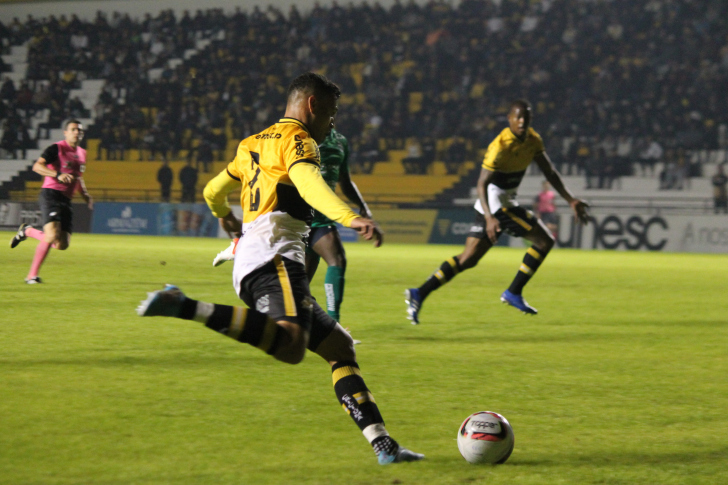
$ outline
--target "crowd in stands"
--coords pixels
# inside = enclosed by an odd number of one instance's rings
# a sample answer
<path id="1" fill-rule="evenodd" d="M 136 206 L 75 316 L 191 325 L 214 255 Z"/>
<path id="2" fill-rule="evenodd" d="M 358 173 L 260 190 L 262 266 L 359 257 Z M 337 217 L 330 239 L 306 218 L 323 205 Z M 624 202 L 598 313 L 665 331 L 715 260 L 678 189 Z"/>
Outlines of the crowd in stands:
<path id="1" fill-rule="evenodd" d="M 681 188 L 700 168 L 689 164 L 690 150 L 728 148 L 728 95 L 728 2 L 679 0 L 540 0 L 464 0 L 455 5 L 435 0 L 425 5 L 396 2 L 389 10 L 376 3 L 318 6 L 304 15 L 294 6 L 285 14 L 272 6 L 227 14 L 217 8 L 176 16 L 171 10 L 137 20 L 122 14 L 99 13 L 93 22 L 81 21 L 74 15 L 0 23 L 0 36 L 5 46 L 29 42 L 28 79 L 19 87 L 6 80 L 0 88 L 4 133 L 17 144 L 27 144 L 27 122 L 19 113 L 50 109 L 49 125 L 58 126 L 63 118 L 84 108 L 67 93 L 83 79 L 104 79 L 108 82 L 91 115 L 96 121 L 92 132 L 109 158 L 124 158 L 129 148 L 140 148 L 148 155 L 174 159 L 185 153 L 208 160 L 222 156 L 229 137 L 237 140 L 264 129 L 284 112 L 286 82 L 304 70 L 324 72 L 343 88 L 337 127 L 351 141 L 354 170 L 366 173 L 393 148 L 407 150 L 404 166 L 411 173 L 426 173 L 434 160 L 445 161 L 449 173 L 457 173 L 463 160 L 475 160 L 504 126 L 509 101 L 523 96 L 534 106 L 534 127 L 542 134 L 549 154 L 563 173 L 586 175 L 588 187 L 608 189 L 619 176 L 631 173 L 637 161 L 642 175 L 659 177 L 662 188 Z M 655 174 L 656 162 L 665 167 Z"/>

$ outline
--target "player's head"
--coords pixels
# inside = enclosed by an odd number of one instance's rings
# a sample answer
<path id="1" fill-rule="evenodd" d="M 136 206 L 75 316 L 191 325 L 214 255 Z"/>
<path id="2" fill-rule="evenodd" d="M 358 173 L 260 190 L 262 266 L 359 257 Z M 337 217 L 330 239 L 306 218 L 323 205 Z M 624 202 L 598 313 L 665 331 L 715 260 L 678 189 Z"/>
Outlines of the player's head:
<path id="1" fill-rule="evenodd" d="M 516 136 L 521 137 L 525 136 L 530 125 L 532 112 L 531 111 L 531 104 L 522 98 L 511 103 L 508 114 L 508 120 L 510 129 Z"/>
<path id="2" fill-rule="evenodd" d="M 65 141 L 70 145 L 75 146 L 81 141 L 83 137 L 84 131 L 82 124 L 79 120 L 71 118 L 64 121 L 63 125 Z"/>
<path id="3" fill-rule="evenodd" d="M 316 142 L 321 143 L 326 137 L 333 126 L 335 116 L 338 108 L 337 101 L 341 93 L 340 88 L 324 76 L 316 73 L 308 72 L 295 78 L 289 86 L 286 112 L 290 114 L 306 124 Z"/>

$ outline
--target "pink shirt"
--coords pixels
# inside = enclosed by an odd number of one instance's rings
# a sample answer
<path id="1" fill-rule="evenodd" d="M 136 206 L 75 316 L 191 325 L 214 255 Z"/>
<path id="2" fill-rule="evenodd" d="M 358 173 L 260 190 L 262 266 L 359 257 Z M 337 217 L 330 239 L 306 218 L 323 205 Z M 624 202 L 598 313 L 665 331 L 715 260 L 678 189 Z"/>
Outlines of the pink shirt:
<path id="1" fill-rule="evenodd" d="M 555 194 L 552 190 L 540 192 L 538 196 L 537 212 L 541 214 L 546 213 L 551 213 L 555 212 L 555 206 L 554 202 Z"/>
<path id="2" fill-rule="evenodd" d="M 49 147 L 45 150 L 41 156 L 48 162 L 46 165 L 60 173 L 73 175 L 75 179 L 74 183 L 68 184 L 63 184 L 53 177 L 46 176 L 43 183 L 42 188 L 47 188 L 60 191 L 68 198 L 72 198 L 74 191 L 80 188 L 78 178 L 81 177 L 85 170 L 86 158 L 86 150 L 80 147 L 71 148 L 66 141 L 60 141 Z"/>

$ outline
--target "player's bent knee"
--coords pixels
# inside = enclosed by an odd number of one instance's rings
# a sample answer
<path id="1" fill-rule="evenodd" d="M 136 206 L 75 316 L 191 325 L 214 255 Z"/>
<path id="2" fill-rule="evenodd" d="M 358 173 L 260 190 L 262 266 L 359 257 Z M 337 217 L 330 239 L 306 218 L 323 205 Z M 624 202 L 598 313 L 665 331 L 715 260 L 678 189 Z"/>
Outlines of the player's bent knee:
<path id="1" fill-rule="evenodd" d="M 356 361 L 356 353 L 353 340 L 351 336 L 338 322 L 332 331 L 321 343 L 315 351 L 318 354 L 325 360 L 329 362 L 352 361 Z"/>
<path id="2" fill-rule="evenodd" d="M 298 364 L 304 359 L 309 334 L 297 325 L 287 322 L 278 322 L 277 324 L 282 330 L 279 343 L 276 350 L 273 354 L 274 358 L 285 363 L 292 364 Z"/>
<path id="3" fill-rule="evenodd" d="M 551 250 L 555 244 L 555 238 L 550 234 L 544 234 L 539 240 L 535 241 L 534 245 L 545 252 L 547 252 Z"/>

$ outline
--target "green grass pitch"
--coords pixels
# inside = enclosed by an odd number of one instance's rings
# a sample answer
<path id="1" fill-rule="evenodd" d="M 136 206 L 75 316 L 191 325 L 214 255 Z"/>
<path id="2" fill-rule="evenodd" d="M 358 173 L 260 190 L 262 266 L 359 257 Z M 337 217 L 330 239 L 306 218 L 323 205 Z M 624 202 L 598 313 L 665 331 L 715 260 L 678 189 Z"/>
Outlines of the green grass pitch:
<path id="1" fill-rule="evenodd" d="M 728 482 L 728 256 L 554 250 L 523 294 L 541 313 L 530 318 L 498 302 L 521 262 L 523 250 L 496 248 L 478 265 L 429 297 L 417 327 L 405 320 L 404 288 L 419 285 L 445 259 L 460 252 L 460 247 L 350 244 L 342 323 L 364 342 L 357 348 L 362 372 L 379 405 L 391 434 L 404 445 L 427 456 L 425 462 L 380 467 L 364 437 L 336 401 L 327 364 L 312 353 L 297 367 L 278 363 L 257 349 L 232 341 L 193 322 L 136 316 L 134 309 L 147 292 L 174 282 L 193 298 L 236 305 L 229 265 L 212 269 L 211 260 L 227 244 L 223 240 L 76 235 L 68 252 L 52 251 L 41 273 L 45 285 L 22 284 L 37 243 L 30 239 L 13 250 L 0 247 L 0 484 L 715 484 Z M 509 419 L 517 436 L 513 455 L 503 466 L 472 466 L 460 458 L 454 436 L 464 417 L 481 410 L 499 411 Z M 321 302 L 324 263 L 311 288 Z"/>

